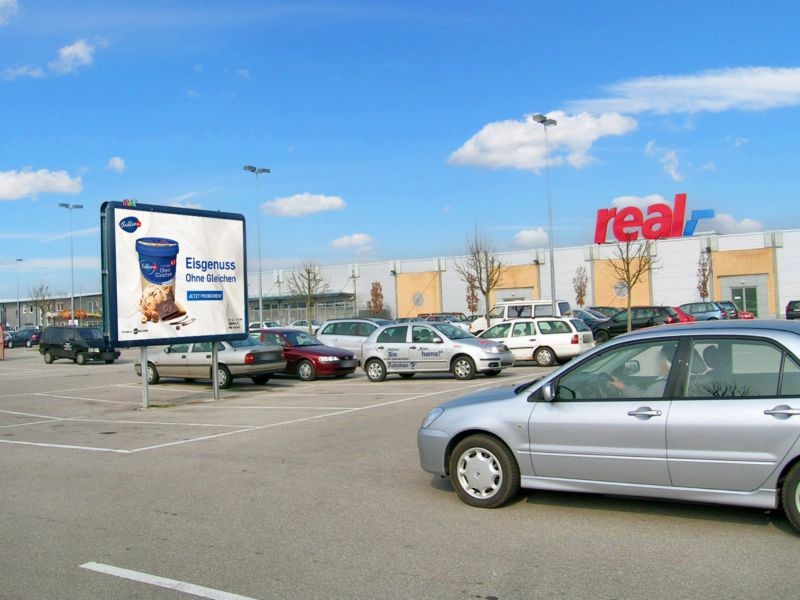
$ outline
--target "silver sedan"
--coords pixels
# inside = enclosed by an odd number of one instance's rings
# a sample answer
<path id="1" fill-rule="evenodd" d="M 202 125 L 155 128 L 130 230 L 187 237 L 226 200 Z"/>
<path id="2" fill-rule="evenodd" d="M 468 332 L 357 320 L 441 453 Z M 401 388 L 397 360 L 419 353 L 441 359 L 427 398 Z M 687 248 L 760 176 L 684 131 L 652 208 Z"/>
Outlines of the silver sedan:
<path id="1" fill-rule="evenodd" d="M 461 500 L 478 507 L 498 507 L 515 495 L 520 487 L 553 491 L 584 492 L 739 505 L 768 510 L 782 508 L 794 528 L 800 528 L 800 323 L 781 321 L 718 322 L 663 326 L 625 335 L 586 354 L 558 370 L 528 384 L 483 391 L 436 407 L 425 417 L 417 436 L 422 469 L 449 478 Z"/>
<path id="2" fill-rule="evenodd" d="M 514 365 L 513 355 L 504 344 L 478 338 L 463 330 L 448 323 L 417 322 L 386 325 L 373 332 L 365 341 L 362 347 L 362 360 L 368 380 L 375 382 L 383 381 L 388 374 L 396 373 L 405 378 L 409 378 L 420 372 L 451 372 L 457 379 L 468 380 L 480 372 L 490 376 L 498 375 L 504 368 Z"/>
<path id="3" fill-rule="evenodd" d="M 218 342 L 218 379 L 220 388 L 229 388 L 234 378 L 250 378 L 255 384 L 264 384 L 269 380 L 272 374 L 284 371 L 287 364 L 280 346 L 268 346 L 250 337 L 243 340 Z M 194 343 L 176 343 L 148 354 L 147 375 L 149 384 L 157 384 L 162 377 L 173 377 L 187 379 L 211 379 L 212 342 L 196 342 Z M 135 363 L 136 374 L 141 376 L 141 363 Z"/>

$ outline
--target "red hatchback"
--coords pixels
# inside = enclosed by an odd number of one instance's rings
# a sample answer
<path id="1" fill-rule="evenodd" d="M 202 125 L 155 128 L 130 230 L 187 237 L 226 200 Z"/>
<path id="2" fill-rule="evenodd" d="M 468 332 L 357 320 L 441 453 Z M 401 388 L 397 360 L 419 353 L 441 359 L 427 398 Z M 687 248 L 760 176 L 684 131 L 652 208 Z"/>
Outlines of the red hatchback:
<path id="1" fill-rule="evenodd" d="M 678 317 L 679 322 L 683 323 L 688 322 L 692 322 L 696 320 L 694 316 L 688 314 L 682 310 L 678 307 L 673 307 L 673 309 L 676 313 Z"/>
<path id="2" fill-rule="evenodd" d="M 311 381 L 320 376 L 333 376 L 337 378 L 344 377 L 354 372 L 359 362 L 351 351 L 340 348 L 325 345 L 315 337 L 307 333 L 296 329 L 286 328 L 269 328 L 261 331 L 260 340 L 264 343 L 270 345 L 281 345 L 284 349 L 284 357 L 287 363 L 285 373 L 297 375 L 301 380 Z"/>

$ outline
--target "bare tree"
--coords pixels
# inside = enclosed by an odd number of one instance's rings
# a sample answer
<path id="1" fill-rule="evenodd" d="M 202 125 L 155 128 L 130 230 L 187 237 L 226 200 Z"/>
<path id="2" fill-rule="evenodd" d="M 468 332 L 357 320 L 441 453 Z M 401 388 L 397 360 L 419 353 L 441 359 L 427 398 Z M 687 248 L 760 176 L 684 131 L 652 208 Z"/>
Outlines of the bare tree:
<path id="1" fill-rule="evenodd" d="M 383 312 L 384 306 L 384 298 L 382 290 L 382 284 L 378 281 L 373 281 L 371 285 L 370 295 L 370 299 L 367 304 L 367 309 L 372 315 L 377 316 Z"/>
<path id="2" fill-rule="evenodd" d="M 485 315 L 487 322 L 487 329 L 491 324 L 489 319 L 490 301 L 490 294 L 498 286 L 508 268 L 495 254 L 493 245 L 476 231 L 473 238 L 467 240 L 468 255 L 455 265 L 456 271 L 461 279 L 469 285 L 472 281 L 476 290 L 483 294 Z"/>
<path id="3" fill-rule="evenodd" d="M 586 301 L 586 295 L 588 288 L 588 274 L 585 266 L 580 265 L 576 270 L 573 280 L 573 284 L 576 298 L 576 302 L 581 309 Z"/>
<path id="4" fill-rule="evenodd" d="M 30 296 L 36 309 L 39 313 L 41 317 L 40 326 L 47 326 L 47 313 L 52 309 L 52 299 L 53 295 L 46 283 L 40 282 L 39 286 L 34 286 L 29 290 Z"/>
<path id="5" fill-rule="evenodd" d="M 710 267 L 710 262 L 708 253 L 701 251 L 697 267 L 697 290 L 700 297 L 704 302 L 709 296 L 709 282 L 711 274 Z"/>
<path id="6" fill-rule="evenodd" d="M 632 294 L 635 287 L 643 278 L 659 268 L 658 260 L 651 255 L 653 244 L 651 240 L 637 241 L 629 238 L 624 242 L 618 242 L 612 259 L 609 263 L 612 272 L 619 282 L 625 285 L 627 292 L 627 331 L 631 331 L 631 310 Z"/>
<path id="7" fill-rule="evenodd" d="M 475 315 L 477 313 L 479 306 L 479 299 L 474 275 L 469 275 L 466 282 L 467 286 L 466 295 L 466 303 L 471 315 Z"/>
<path id="8" fill-rule="evenodd" d="M 309 333 L 313 333 L 313 328 L 311 322 L 313 318 L 313 311 L 317 295 L 323 293 L 329 289 L 328 283 L 321 271 L 320 265 L 310 260 L 306 260 L 287 277 L 286 283 L 289 293 L 293 296 L 301 297 L 305 300 L 306 312 L 306 319 L 308 322 Z"/>

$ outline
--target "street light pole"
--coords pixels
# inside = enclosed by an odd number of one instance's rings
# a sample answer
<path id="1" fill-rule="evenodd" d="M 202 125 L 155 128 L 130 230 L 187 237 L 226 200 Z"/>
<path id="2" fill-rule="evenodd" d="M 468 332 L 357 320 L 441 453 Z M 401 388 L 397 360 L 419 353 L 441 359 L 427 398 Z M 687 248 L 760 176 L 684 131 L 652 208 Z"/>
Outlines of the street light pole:
<path id="1" fill-rule="evenodd" d="M 259 319 L 259 328 L 263 327 L 264 320 L 263 315 L 262 267 L 261 240 L 260 212 L 260 205 L 257 205 L 257 243 L 258 259 L 259 263 L 258 268 Z M 257 193 L 257 197 L 260 198 L 260 189 L 259 174 L 268 174 L 272 171 L 268 168 L 261 168 L 250 165 L 244 165 L 243 169 L 256 175 Z"/>
<path id="2" fill-rule="evenodd" d="M 557 121 L 546 117 L 540 114 L 537 114 L 530 117 L 531 121 L 541 124 L 544 129 L 545 152 L 546 188 L 548 216 L 548 232 L 550 263 L 551 308 L 553 317 L 557 315 L 556 308 L 555 276 L 553 222 L 552 213 L 551 183 L 549 153 L 548 127 L 557 125 Z"/>
<path id="3" fill-rule="evenodd" d="M 20 286 L 19 273 L 20 263 L 24 261 L 21 257 L 16 259 L 17 273 L 17 331 L 21 328 L 20 300 Z"/>
<path id="4" fill-rule="evenodd" d="M 70 321 L 74 322 L 75 309 L 74 302 L 74 261 L 73 238 L 73 226 L 72 213 L 74 209 L 82 209 L 83 205 L 79 204 L 59 203 L 58 206 L 69 210 L 70 230 L 70 267 L 71 289 L 71 298 Z"/>

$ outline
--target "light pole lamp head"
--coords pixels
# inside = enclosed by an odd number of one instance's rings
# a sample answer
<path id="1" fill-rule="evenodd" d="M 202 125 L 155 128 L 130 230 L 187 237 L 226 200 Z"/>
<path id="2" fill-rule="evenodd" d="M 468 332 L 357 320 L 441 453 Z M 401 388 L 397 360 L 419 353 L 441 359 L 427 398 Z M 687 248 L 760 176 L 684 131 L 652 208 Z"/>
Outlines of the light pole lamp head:
<path id="1" fill-rule="evenodd" d="M 545 127 L 557 125 L 557 121 L 553 119 L 548 118 L 541 122 Z"/>
<path id="2" fill-rule="evenodd" d="M 59 203 L 58 206 L 64 208 L 70 208 L 70 204 L 66 203 Z"/>
<path id="3" fill-rule="evenodd" d="M 262 174 L 266 173 L 268 174 L 272 171 L 268 168 L 259 168 L 255 171 L 257 175 L 258 174 Z"/>
<path id="4" fill-rule="evenodd" d="M 257 172 L 257 168 L 255 166 L 249 165 L 244 165 L 243 168 L 243 170 L 250 172 L 255 173 Z"/>
<path id="5" fill-rule="evenodd" d="M 20 263 L 18 262 L 23 262 L 23 259 L 22 258 L 18 258 L 17 257 L 16 262 Z"/>
<path id="6" fill-rule="evenodd" d="M 535 114 L 528 117 L 530 122 L 539 123 L 543 123 L 547 118 L 545 115 L 541 114 Z"/>

